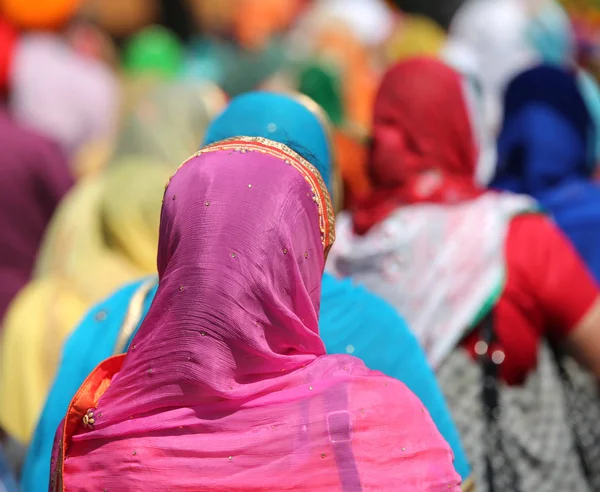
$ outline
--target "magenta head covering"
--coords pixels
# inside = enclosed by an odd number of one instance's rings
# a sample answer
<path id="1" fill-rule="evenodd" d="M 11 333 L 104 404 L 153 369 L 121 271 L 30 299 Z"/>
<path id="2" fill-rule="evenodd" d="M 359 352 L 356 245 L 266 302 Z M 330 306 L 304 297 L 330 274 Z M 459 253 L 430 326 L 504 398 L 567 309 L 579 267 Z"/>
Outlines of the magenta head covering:
<path id="1" fill-rule="evenodd" d="M 371 371 L 352 356 L 327 356 L 317 330 L 321 280 L 327 250 L 333 241 L 333 210 L 324 182 L 314 167 L 287 147 L 261 138 L 238 137 L 207 146 L 180 168 L 167 187 L 162 211 L 158 261 L 160 284 L 152 306 L 124 359 L 109 359 L 88 377 L 69 408 L 60 455 L 56 490 L 101 490 L 345 490 L 459 491 L 460 479 L 452 467 L 452 453 L 420 402 L 402 383 Z"/>

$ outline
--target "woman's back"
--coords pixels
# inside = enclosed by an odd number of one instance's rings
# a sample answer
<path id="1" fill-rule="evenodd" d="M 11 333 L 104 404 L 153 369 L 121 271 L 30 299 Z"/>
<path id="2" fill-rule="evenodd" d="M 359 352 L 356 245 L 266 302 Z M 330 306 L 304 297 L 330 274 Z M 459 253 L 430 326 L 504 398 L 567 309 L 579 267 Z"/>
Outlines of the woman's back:
<path id="1" fill-rule="evenodd" d="M 597 393 L 592 376 L 599 377 L 600 309 L 598 288 L 572 246 L 549 220 L 536 212 L 536 202 L 524 195 L 486 191 L 476 180 L 481 145 L 470 117 L 461 76 L 436 60 L 417 59 L 396 65 L 384 77 L 375 107 L 374 138 L 369 164 L 374 190 L 347 222 L 340 221 L 331 265 L 343 273 L 367 280 L 366 286 L 392 303 L 407 319 L 432 362 L 457 424 L 473 467 L 477 489 L 513 490 L 596 490 L 599 470 L 583 473 L 581 458 L 595 464 L 594 423 L 600 416 Z M 572 386 L 562 384 L 561 367 L 550 348 L 550 342 L 558 349 L 568 348 L 589 374 L 576 367 L 577 383 Z"/>
<path id="2" fill-rule="evenodd" d="M 256 490 L 277 488 L 327 490 L 457 490 L 460 479 L 452 467 L 452 453 L 421 404 L 403 385 L 366 369 L 362 362 L 349 356 L 327 356 L 317 326 L 322 272 L 327 252 L 333 240 L 333 211 L 324 183 L 315 168 L 286 147 L 260 138 L 237 138 L 207 146 L 178 170 L 165 192 L 158 254 L 159 286 L 155 299 L 126 356 L 108 359 L 89 376 L 72 402 L 66 419 L 54 471 L 54 490 L 118 486 L 161 490 L 177 487 L 198 490 Z"/>

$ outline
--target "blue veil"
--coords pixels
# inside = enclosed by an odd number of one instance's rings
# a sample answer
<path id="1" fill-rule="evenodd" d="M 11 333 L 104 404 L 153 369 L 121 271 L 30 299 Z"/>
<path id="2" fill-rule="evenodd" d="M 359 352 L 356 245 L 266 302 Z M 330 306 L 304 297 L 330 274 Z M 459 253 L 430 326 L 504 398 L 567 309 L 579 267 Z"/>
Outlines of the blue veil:
<path id="1" fill-rule="evenodd" d="M 498 167 L 491 187 L 531 195 L 554 217 L 558 225 L 572 242 L 596 278 L 600 279 L 600 188 L 590 177 L 595 159 L 595 127 L 579 88 L 576 74 L 569 70 L 547 65 L 542 65 L 522 73 L 509 84 L 505 98 L 505 117 L 498 144 Z"/>

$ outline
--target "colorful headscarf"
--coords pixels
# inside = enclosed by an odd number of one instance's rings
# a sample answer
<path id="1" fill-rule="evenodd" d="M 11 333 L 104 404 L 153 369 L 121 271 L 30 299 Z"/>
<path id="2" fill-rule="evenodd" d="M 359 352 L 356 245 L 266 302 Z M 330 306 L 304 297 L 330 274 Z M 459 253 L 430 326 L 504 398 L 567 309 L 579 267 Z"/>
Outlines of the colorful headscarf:
<path id="1" fill-rule="evenodd" d="M 496 136 L 499 131 L 502 118 L 502 95 L 509 81 L 519 72 L 536 64 L 540 58 L 526 40 L 526 35 L 529 19 L 527 3 L 522 0 L 467 0 L 457 11 L 450 26 L 448 41 L 444 55 L 449 62 L 461 71 L 475 75 L 481 81 L 484 97 L 486 122 L 489 132 Z"/>
<path id="2" fill-rule="evenodd" d="M 600 215 L 600 187 L 591 181 L 592 164 L 594 160 L 593 146 L 596 131 L 578 86 L 576 74 L 571 71 L 551 66 L 541 66 L 519 75 L 509 86 L 506 96 L 507 111 L 498 146 L 499 156 L 497 171 L 492 186 L 505 190 L 532 195 L 553 215 L 558 225 L 568 236 L 597 279 L 600 280 L 600 256 L 598 250 Z"/>
<path id="3" fill-rule="evenodd" d="M 190 149 L 197 148 L 199 139 L 203 137 L 212 118 L 219 113 L 226 103 L 226 96 L 217 86 L 208 82 L 174 82 L 160 85 L 138 98 L 135 108 L 124 119 L 114 152 L 118 158 L 131 155 L 140 156 L 159 161 L 169 168 L 173 160 L 182 162 L 190 155 Z"/>
<path id="4" fill-rule="evenodd" d="M 321 333 L 329 353 L 352 353 L 368 363 L 369 367 L 405 382 L 421 399 L 432 415 L 439 429 L 454 451 L 456 470 L 466 479 L 469 474 L 469 466 L 458 435 L 438 387 L 432 378 L 432 374 L 408 327 L 392 308 L 372 293 L 360 286 L 324 273 L 322 286 Z M 243 95 L 233 99 L 220 117 L 214 120 L 208 129 L 204 144 L 213 143 L 217 140 L 242 135 L 270 138 L 294 148 L 300 155 L 314 164 L 326 181 L 332 183 L 328 186 L 335 203 L 337 200 L 335 186 L 337 170 L 332 160 L 331 146 L 326 125 L 315 113 L 315 105 L 307 107 L 310 102 L 293 96 L 273 93 L 260 92 Z M 370 318 L 376 327 L 369 335 L 364 331 L 363 326 Z M 399 362 L 414 357 L 415 364 L 410 367 Z M 277 132 L 273 132 L 273 127 L 266 122 L 276 122 Z M 407 350 L 406 356 L 401 356 L 399 346 Z M 411 346 L 415 351 L 408 355 Z"/>
<path id="5" fill-rule="evenodd" d="M 357 209 L 352 217 L 343 213 L 338 222 L 339 239 L 330 258 L 331 269 L 339 275 L 350 276 L 389 302 L 404 316 L 423 347 L 431 365 L 437 370 L 462 339 L 489 311 L 501 294 L 505 275 L 504 243 L 511 218 L 516 214 L 533 209 L 533 201 L 526 197 L 485 193 L 476 180 L 479 149 L 474 123 L 470 117 L 465 86 L 460 76 L 448 66 L 435 59 L 415 59 L 395 65 L 384 77 L 375 106 L 373 141 L 369 163 L 373 186 L 371 194 Z"/>
<path id="6" fill-rule="evenodd" d="M 468 478 L 470 470 L 456 430 L 434 377 L 415 338 L 393 308 L 364 289 L 347 281 L 341 281 L 325 273 L 322 284 L 320 330 L 328 353 L 352 353 L 366 362 L 368 366 L 403 382 L 418 396 L 430 413 L 442 435 L 452 447 L 455 456 L 454 467 L 464 479 Z M 61 365 L 30 447 L 23 473 L 22 489 L 27 492 L 47 488 L 50 464 L 50 452 L 56 428 L 66 411 L 71 399 L 88 374 L 104 359 L 123 350 L 130 343 L 131 335 L 145 316 L 156 292 L 156 286 L 148 287 L 148 280 L 142 280 L 119 291 L 104 302 L 94 307 L 65 344 Z M 285 123 L 297 119 L 301 114 L 311 112 L 305 105 L 289 105 L 290 113 L 277 112 L 277 124 L 286 130 L 285 139 L 301 138 L 307 129 L 314 127 L 315 143 L 306 138 L 302 156 L 307 158 L 320 152 L 322 129 L 317 132 L 317 127 L 322 126 L 318 117 L 300 118 L 306 123 L 302 127 Z M 211 126 L 220 126 L 229 121 L 237 121 L 236 115 L 242 123 L 235 124 L 236 131 L 244 131 L 243 123 L 253 126 L 252 119 L 245 116 L 257 107 L 264 111 L 278 107 L 283 95 L 263 93 L 260 98 L 238 97 L 241 101 L 225 110 L 233 113 L 229 119 L 217 119 Z M 370 331 L 362 329 L 367 323 L 378 327 Z M 102 340 L 94 339 L 98 329 L 104 333 Z M 331 169 L 331 160 L 328 155 L 326 168 Z M 227 133 L 229 128 L 222 126 L 219 131 Z"/>
<path id="7" fill-rule="evenodd" d="M 2 319 L 11 301 L 17 293 L 30 279 L 38 251 L 45 229 L 61 199 L 73 183 L 66 157 L 55 144 L 36 134 L 22 128 L 2 109 L 0 113 L 0 145 L 2 149 L 0 189 L 0 320 Z"/>
<path id="8" fill-rule="evenodd" d="M 568 15 L 561 5 L 554 0 L 545 0 L 539 10 L 532 16 L 527 29 L 528 40 L 539 54 L 544 63 L 550 64 L 564 68 L 571 69 L 576 66 L 576 35 Z M 600 160 L 600 90 L 597 82 L 585 69 L 578 69 L 577 74 L 577 83 L 586 105 L 597 129 L 594 142 L 595 162 L 591 162 L 594 167 Z"/>
<path id="9" fill-rule="evenodd" d="M 477 144 L 475 129 L 470 119 L 461 76 L 449 67 L 433 58 L 417 58 L 396 64 L 384 76 L 376 99 L 372 146 L 369 164 L 369 172 L 374 188 L 369 198 L 360 205 L 354 216 L 355 229 L 361 234 L 382 220 L 400 205 L 422 202 L 450 203 L 477 197 L 483 191 L 476 186 L 475 177 L 479 150 Z"/>
<path id="10" fill-rule="evenodd" d="M 303 106 L 301 102 L 286 95 L 266 92 L 252 92 L 234 98 L 229 104 L 226 110 L 217 117 L 208 128 L 204 140 L 205 145 L 234 136 L 264 137 L 284 144 L 301 155 L 305 155 L 308 149 L 311 162 L 318 168 L 328 188 L 332 183 L 329 166 L 331 151 L 326 131 L 315 116 Z"/>
<path id="11" fill-rule="evenodd" d="M 562 6 L 554 0 L 542 0 L 541 4 L 531 17 L 525 31 L 527 38 L 546 63 L 561 65 L 574 62 L 576 55 L 576 37 L 568 15 Z"/>
<path id="12" fill-rule="evenodd" d="M 24 29 L 38 30 L 49 29 L 56 29 L 61 27 L 75 15 L 83 0 L 0 0 L 0 15 L 18 27 Z"/>
<path id="13" fill-rule="evenodd" d="M 446 33 L 439 24 L 430 18 L 418 15 L 405 15 L 401 19 L 393 34 L 386 43 L 386 51 L 388 60 L 393 63 L 417 56 L 437 56 L 441 53 L 446 41 Z"/>
<path id="14" fill-rule="evenodd" d="M 36 264 L 35 278 L 18 296 L 6 319 L 5 336 L 0 359 L 3 368 L 11 368 L 0 372 L 0 424 L 14 437 L 23 443 L 28 442 L 55 372 L 64 340 L 87 309 L 124 283 L 156 271 L 156 251 L 159 214 L 164 185 L 173 169 L 173 163 L 163 156 L 169 154 L 182 161 L 194 151 L 212 114 L 202 97 L 202 86 L 176 85 L 172 88 L 157 88 L 154 99 L 144 100 L 133 116 L 126 148 L 109 165 L 105 172 L 79 182 L 61 204 L 51 222 Z M 147 111 L 151 114 L 148 119 L 136 120 Z M 177 103 L 181 98 L 185 105 Z"/>
<path id="15" fill-rule="evenodd" d="M 59 142 L 66 152 L 73 153 L 86 142 L 108 137 L 114 129 L 118 100 L 118 88 L 117 81 L 113 73 L 101 63 L 80 55 L 73 50 L 57 36 L 46 34 L 31 34 L 21 37 L 14 54 L 10 83 L 10 103 L 12 112 L 18 120 Z"/>
<path id="16" fill-rule="evenodd" d="M 159 489 L 187 488 L 211 490 L 238 489 L 250 483 L 256 488 L 275 489 L 284 481 L 291 490 L 345 490 L 399 488 L 403 490 L 459 490 L 460 479 L 451 465 L 451 453 L 418 399 L 400 383 L 365 368 L 360 360 L 347 356 L 327 356 L 318 332 L 321 276 L 334 233 L 333 207 L 318 170 L 286 146 L 259 138 L 236 138 L 207 147 L 180 167 L 165 192 L 158 253 L 159 290 L 127 354 L 107 360 L 90 375 L 70 405 L 56 451 L 52 489 L 138 487 L 144 484 Z"/>
<path id="17" fill-rule="evenodd" d="M 337 126 L 345 124 L 345 112 L 343 96 L 343 86 L 341 73 L 332 66 L 317 60 L 312 60 L 305 64 L 300 71 L 298 78 L 298 91 L 306 95 L 312 99 L 324 109 L 332 123 Z"/>
<path id="18" fill-rule="evenodd" d="M 184 64 L 184 49 L 177 36 L 167 29 L 161 26 L 149 26 L 132 36 L 124 48 L 123 61 L 123 67 L 127 74 L 134 76 L 140 74 L 151 74 L 164 77 L 174 77 L 182 71 Z"/>

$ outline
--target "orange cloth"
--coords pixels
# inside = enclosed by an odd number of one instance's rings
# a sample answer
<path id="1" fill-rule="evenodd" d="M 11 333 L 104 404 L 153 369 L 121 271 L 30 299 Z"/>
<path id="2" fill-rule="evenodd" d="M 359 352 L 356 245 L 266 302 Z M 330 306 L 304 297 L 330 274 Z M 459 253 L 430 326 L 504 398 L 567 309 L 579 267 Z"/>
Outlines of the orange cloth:
<path id="1" fill-rule="evenodd" d="M 81 4 L 81 0 L 0 0 L 0 11 L 2 16 L 18 27 L 25 29 L 54 29 L 60 27 L 74 16 Z"/>
<path id="2" fill-rule="evenodd" d="M 299 2 L 296 0 L 241 0 L 236 8 L 233 12 L 233 28 L 237 38 L 241 45 L 247 49 L 262 49 L 273 35 L 287 28 L 292 21 L 299 8 Z"/>
<path id="3" fill-rule="evenodd" d="M 344 185 L 344 209 L 352 208 L 354 203 L 368 194 L 371 189 L 367 171 L 367 147 L 358 140 L 340 130 L 336 130 L 334 136 L 335 156 L 340 168 L 340 171 Z"/>

